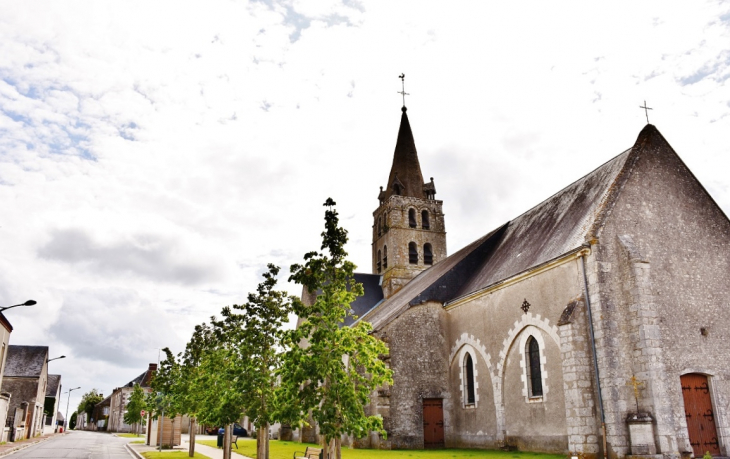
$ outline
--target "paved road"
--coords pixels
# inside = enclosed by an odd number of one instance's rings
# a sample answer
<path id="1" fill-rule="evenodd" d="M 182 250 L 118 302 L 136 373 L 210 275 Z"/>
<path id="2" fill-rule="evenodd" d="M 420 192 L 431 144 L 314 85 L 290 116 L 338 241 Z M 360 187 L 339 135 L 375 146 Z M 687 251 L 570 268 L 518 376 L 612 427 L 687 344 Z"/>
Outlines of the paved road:
<path id="1" fill-rule="evenodd" d="M 115 437 L 109 434 L 92 432 L 72 431 L 67 434 L 56 436 L 50 439 L 16 452 L 6 458 L 11 459 L 67 458 L 84 459 L 130 459 L 134 457 L 126 450 L 125 445 L 127 439 Z"/>

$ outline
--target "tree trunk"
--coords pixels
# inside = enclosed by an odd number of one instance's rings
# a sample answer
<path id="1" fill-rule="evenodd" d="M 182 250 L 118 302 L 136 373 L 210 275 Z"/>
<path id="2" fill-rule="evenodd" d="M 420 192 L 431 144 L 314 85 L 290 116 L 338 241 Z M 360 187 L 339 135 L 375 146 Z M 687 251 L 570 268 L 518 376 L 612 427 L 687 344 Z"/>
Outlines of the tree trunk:
<path id="1" fill-rule="evenodd" d="M 195 427 L 195 418 L 190 418 L 189 441 L 189 457 L 194 457 L 195 453 L 195 438 L 196 434 Z"/>
<path id="2" fill-rule="evenodd" d="M 225 425 L 223 444 L 223 459 L 231 459 L 231 448 L 232 444 L 231 439 L 231 424 Z"/>
<path id="3" fill-rule="evenodd" d="M 341 456 L 341 436 L 339 436 L 334 440 L 335 442 L 335 459 L 342 459 Z"/>
<path id="4" fill-rule="evenodd" d="M 257 459 L 269 459 L 269 437 L 268 433 L 269 429 L 269 424 L 267 423 L 261 426 L 257 426 Z"/>
<path id="5" fill-rule="evenodd" d="M 161 453 L 162 449 L 163 440 L 164 426 L 164 410 L 162 410 L 159 425 L 160 423 L 160 431 L 158 436 L 159 450 Z"/>

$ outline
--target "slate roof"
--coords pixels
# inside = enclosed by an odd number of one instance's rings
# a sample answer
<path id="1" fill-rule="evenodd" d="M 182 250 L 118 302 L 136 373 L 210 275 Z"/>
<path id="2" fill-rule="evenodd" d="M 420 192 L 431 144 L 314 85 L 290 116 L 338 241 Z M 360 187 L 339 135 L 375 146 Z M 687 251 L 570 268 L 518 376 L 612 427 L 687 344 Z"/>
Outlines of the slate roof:
<path id="1" fill-rule="evenodd" d="M 58 391 L 61 380 L 61 375 L 50 374 L 52 375 L 48 375 L 46 397 L 55 397 L 58 395 Z"/>
<path id="2" fill-rule="evenodd" d="M 8 350 L 4 375 L 6 377 L 40 377 L 41 372 L 48 356 L 48 346 L 43 346 L 8 345 Z"/>
<path id="3" fill-rule="evenodd" d="M 639 152 L 646 148 L 671 148 L 656 128 L 649 124 L 641 131 L 634 146 L 521 215 L 508 222 L 421 273 L 394 295 L 373 308 L 363 317 L 377 329 L 391 321 L 411 306 L 427 301 L 435 300 L 445 304 L 458 298 L 485 288 L 577 249 L 595 233 L 610 209 Z"/>
<path id="4" fill-rule="evenodd" d="M 100 402 L 95 405 L 96 410 L 97 409 L 106 406 L 110 406 L 111 400 L 111 395 L 108 396 Z"/>
<path id="5" fill-rule="evenodd" d="M 405 107 L 403 106 L 401 120 L 392 165 L 384 198 L 386 200 L 395 193 L 395 184 L 398 184 L 402 189 L 400 195 L 421 198 L 425 198 L 423 190 L 424 182 L 418 158 L 415 144 Z"/>
<path id="6" fill-rule="evenodd" d="M 364 295 L 358 298 L 350 305 L 354 315 L 358 317 L 363 315 L 384 298 L 382 288 L 380 284 L 381 280 L 381 276 L 377 274 L 355 273 L 354 275 L 355 281 L 363 284 L 364 290 Z M 343 325 L 351 325 L 356 321 L 351 316 L 347 316 Z"/>
<path id="7" fill-rule="evenodd" d="M 148 369 L 144 372 L 126 384 L 124 387 L 134 387 L 135 384 L 139 384 L 142 387 L 150 387 L 151 379 L 154 373 Z"/>

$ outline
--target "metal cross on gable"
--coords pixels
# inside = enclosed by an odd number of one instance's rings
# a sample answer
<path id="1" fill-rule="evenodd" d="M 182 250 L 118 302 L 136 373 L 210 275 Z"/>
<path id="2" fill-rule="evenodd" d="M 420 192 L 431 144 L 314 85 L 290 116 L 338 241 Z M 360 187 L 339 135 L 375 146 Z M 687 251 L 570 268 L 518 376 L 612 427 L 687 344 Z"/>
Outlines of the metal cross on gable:
<path id="1" fill-rule="evenodd" d="M 403 106 L 405 109 L 405 95 L 410 95 L 410 94 L 405 92 L 404 87 L 404 81 L 405 77 L 404 73 L 400 73 L 399 77 L 402 81 L 402 91 L 398 92 L 398 93 L 402 95 L 403 101 Z"/>
<path id="2" fill-rule="evenodd" d="M 653 108 L 650 108 L 646 106 L 646 101 L 644 101 L 644 106 L 641 106 L 639 107 L 645 110 L 645 112 L 647 123 L 648 125 L 649 123 L 648 114 L 648 110 L 653 110 Z"/>

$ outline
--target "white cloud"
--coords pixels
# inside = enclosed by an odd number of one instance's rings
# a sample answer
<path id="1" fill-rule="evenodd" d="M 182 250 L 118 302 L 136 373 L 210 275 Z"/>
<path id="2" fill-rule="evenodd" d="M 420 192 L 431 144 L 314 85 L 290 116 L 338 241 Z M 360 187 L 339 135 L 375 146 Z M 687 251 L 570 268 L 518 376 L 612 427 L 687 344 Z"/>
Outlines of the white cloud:
<path id="1" fill-rule="evenodd" d="M 387 178 L 400 116 L 399 73 L 406 73 L 409 113 L 425 178 L 433 176 L 446 212 L 450 252 L 514 217 L 633 144 L 646 119 L 638 106 L 647 100 L 651 118 L 725 211 L 730 214 L 730 190 L 726 176 L 728 152 L 730 6 L 725 3 L 614 2 L 610 6 L 562 2 L 484 3 L 467 2 L 279 1 L 241 2 L 49 2 L 3 3 L 0 21 L 0 202 L 4 203 L 0 231 L 0 304 L 14 304 L 32 297 L 40 304 L 8 311 L 15 344 L 47 344 L 70 358 L 55 362 L 73 387 L 96 385 L 106 393 L 143 371 L 162 345 L 180 350 L 193 325 L 246 296 L 268 261 L 286 267 L 319 245 L 324 198 L 333 196 L 351 236 L 350 254 L 365 271 L 370 265 L 371 216 L 379 187 Z M 167 327 L 156 344 L 126 345 L 154 332 L 143 326 L 127 337 L 127 327 L 145 319 L 148 310 Z M 87 341 L 71 341 L 76 321 L 85 339 L 102 340 L 98 352 L 86 352 Z M 118 346 L 96 332 L 119 337 Z"/>

